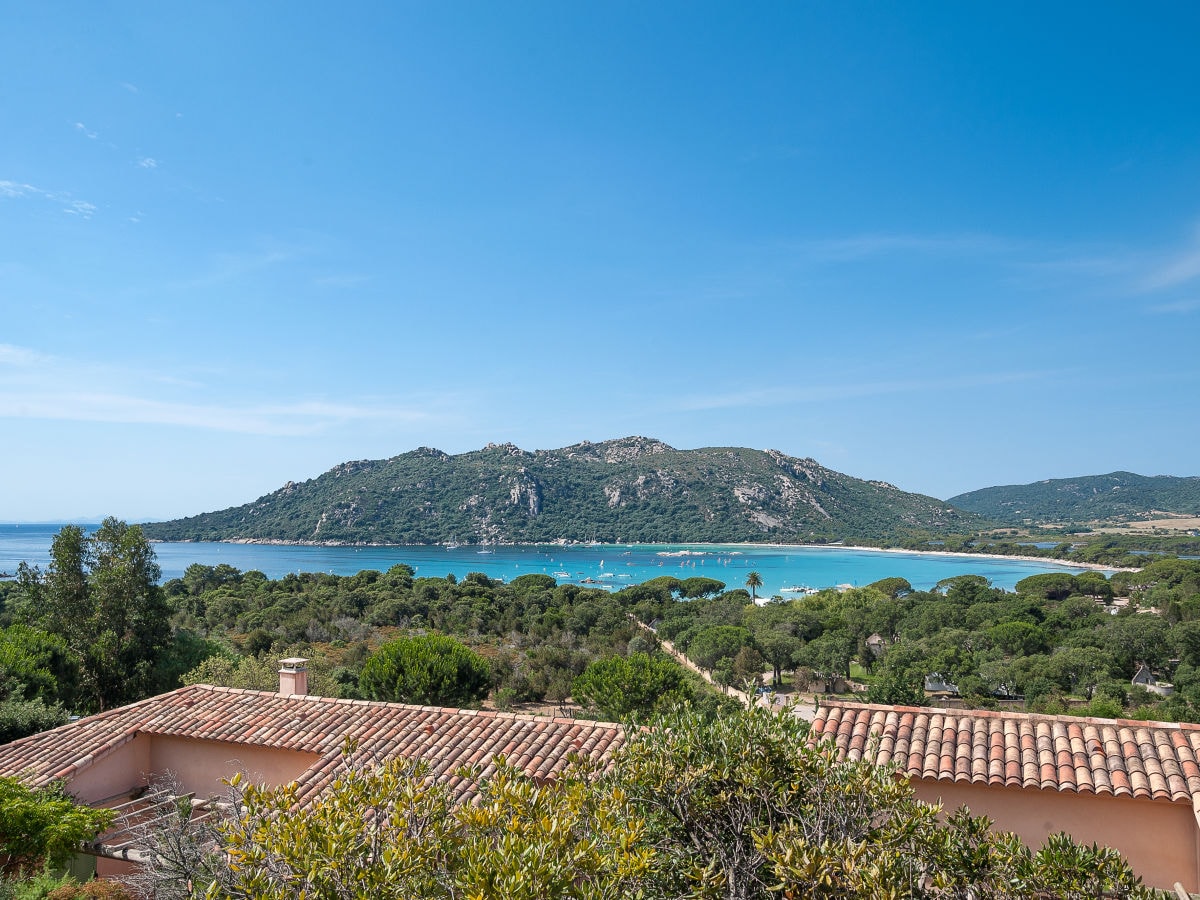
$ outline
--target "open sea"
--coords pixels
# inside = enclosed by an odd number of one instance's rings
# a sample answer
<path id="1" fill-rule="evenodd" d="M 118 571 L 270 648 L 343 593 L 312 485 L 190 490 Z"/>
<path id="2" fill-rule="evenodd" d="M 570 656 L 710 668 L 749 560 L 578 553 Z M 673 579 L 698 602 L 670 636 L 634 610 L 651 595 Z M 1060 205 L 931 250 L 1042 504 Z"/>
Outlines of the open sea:
<path id="1" fill-rule="evenodd" d="M 995 586 L 1010 589 L 1022 578 L 1039 573 L 1082 570 L 1051 562 L 858 550 L 836 547 L 764 546 L 695 544 L 681 545 L 578 545 L 496 546 L 483 553 L 477 545 L 451 549 L 439 546 L 338 547 L 213 543 L 155 543 L 154 547 L 164 580 L 180 577 L 190 563 L 213 565 L 225 563 L 243 571 L 258 569 L 274 580 L 292 572 L 323 572 L 348 576 L 368 568 L 382 571 L 399 562 L 412 566 L 419 577 L 443 577 L 451 572 L 460 579 L 472 571 L 508 581 L 529 572 L 549 575 L 561 581 L 613 589 L 669 574 L 680 578 L 703 576 L 724 581 L 729 588 L 744 586 L 748 572 L 759 571 L 764 583 L 758 594 L 770 596 L 792 587 L 822 588 L 845 584 L 862 586 L 886 577 L 903 576 L 917 589 L 928 589 L 944 578 L 966 574 L 981 574 Z M 9 525 L 0 525 L 0 574 L 15 575 L 19 562 L 47 566 L 51 542 L 61 525 Z"/>

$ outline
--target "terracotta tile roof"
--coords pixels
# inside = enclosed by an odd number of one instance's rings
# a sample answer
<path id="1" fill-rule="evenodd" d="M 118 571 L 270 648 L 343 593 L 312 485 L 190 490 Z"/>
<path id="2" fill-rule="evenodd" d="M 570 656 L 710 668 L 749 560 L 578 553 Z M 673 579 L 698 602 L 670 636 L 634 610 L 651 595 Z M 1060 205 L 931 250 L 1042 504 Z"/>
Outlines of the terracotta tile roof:
<path id="1" fill-rule="evenodd" d="M 605 762 L 625 740 L 620 725 L 573 719 L 291 695 L 200 685 L 194 685 L 83 719 L 0 747 L 0 775 L 23 775 L 36 784 L 72 777 L 141 734 L 192 738 L 315 753 L 321 758 L 298 779 L 301 801 L 310 799 L 335 777 L 341 765 L 341 748 L 347 735 L 358 741 L 360 751 L 379 761 L 397 755 L 422 758 L 430 764 L 433 777 L 449 783 L 461 797 L 470 787 L 452 773 L 463 764 L 479 764 L 487 771 L 498 753 L 533 776 L 547 777 L 564 769 L 571 751 Z"/>
<path id="2" fill-rule="evenodd" d="M 879 764 L 897 764 L 903 774 L 926 779 L 1176 801 L 1200 800 L 1200 725 L 1037 715 L 1024 713 L 906 707 L 831 702 L 819 709 L 809 740 L 833 739 L 843 759 L 869 759 Z"/>

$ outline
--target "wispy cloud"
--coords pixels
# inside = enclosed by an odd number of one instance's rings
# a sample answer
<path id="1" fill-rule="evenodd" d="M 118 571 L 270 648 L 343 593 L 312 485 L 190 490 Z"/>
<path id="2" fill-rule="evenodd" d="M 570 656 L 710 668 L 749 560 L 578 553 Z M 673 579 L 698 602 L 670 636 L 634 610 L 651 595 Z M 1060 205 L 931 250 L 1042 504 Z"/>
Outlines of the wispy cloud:
<path id="1" fill-rule="evenodd" d="M 153 169 L 158 167 L 158 161 L 152 157 L 143 157 L 138 160 L 137 165 L 142 168 Z"/>
<path id="2" fill-rule="evenodd" d="M 1167 303 L 1165 303 L 1150 307 L 1151 312 L 1167 314 L 1184 314 L 1200 310 L 1200 296 Z"/>
<path id="3" fill-rule="evenodd" d="M 68 192 L 44 190 L 28 183 L 15 182 L 10 180 L 0 180 L 0 199 L 40 198 L 61 205 L 62 211 L 66 213 L 88 219 L 97 211 L 97 206 L 87 201 L 76 199 Z"/>
<path id="4" fill-rule="evenodd" d="M 1166 292 L 1200 281 L 1200 224 L 1183 244 L 1170 249 L 1125 245 L 1109 246 L 1071 242 L 1033 241 L 979 233 L 948 234 L 872 233 L 827 239 L 802 241 L 787 245 L 787 252 L 800 263 L 814 266 L 847 264 L 891 256 L 930 257 L 978 266 L 989 265 L 1008 271 L 1011 284 L 1042 291 L 1084 290 L 1090 296 L 1133 299 L 1141 295 Z M 1144 308 L 1150 312 L 1190 312 L 1195 306 L 1189 297 Z"/>
<path id="5" fill-rule="evenodd" d="M 677 404 L 677 408 L 693 411 L 746 407 L 785 406 L 806 403 L 814 403 L 909 393 L 968 389 L 1038 380 L 1053 373 L 1042 371 L 1024 371 L 1022 372 L 988 373 L 951 379 L 925 380 L 894 380 L 854 383 L 796 386 L 782 386 L 684 398 Z"/>
<path id="6" fill-rule="evenodd" d="M 352 423 L 373 422 L 414 425 L 445 419 L 447 397 L 430 398 L 422 402 L 368 401 L 347 402 L 304 398 L 265 404 L 198 402 L 153 396 L 150 391 L 184 387 L 193 395 L 204 388 L 193 381 L 86 364 L 43 354 L 31 348 L 0 343 L 0 418 L 34 419 L 101 423 L 159 425 L 268 436 L 310 436 Z M 113 389 L 99 390 L 78 387 L 111 382 Z"/>
<path id="7" fill-rule="evenodd" d="M 4 180 L 0 180 L 0 197 L 15 198 L 33 195 L 41 195 L 44 193 L 32 185 L 25 183 L 21 183 Z"/>
<path id="8" fill-rule="evenodd" d="M 135 85 L 131 83 L 127 82 L 120 82 L 119 85 L 126 90 L 131 93 L 136 94 L 140 93 L 140 89 Z"/>
<path id="9" fill-rule="evenodd" d="M 838 238 L 803 241 L 793 245 L 795 250 L 814 261 L 835 262 L 848 262 L 870 257 L 900 253 L 917 253 L 933 255 L 969 255 L 1008 253 L 1026 246 L 1019 242 L 982 233 L 938 234 L 869 233 Z"/>
<path id="10" fill-rule="evenodd" d="M 294 248 L 275 246 L 253 251 L 220 253 L 213 255 L 207 271 L 192 278 L 181 280 L 171 286 L 177 289 L 190 289 L 208 287 L 232 281 L 251 274 L 265 270 L 296 259 L 302 255 L 304 251 Z"/>
<path id="11" fill-rule="evenodd" d="M 9 344 L 0 344 L 0 366 L 27 368 L 45 362 L 48 358 L 32 349 Z"/>
<path id="12" fill-rule="evenodd" d="M 69 214 L 76 215 L 86 219 L 90 219 L 96 210 L 97 206 L 85 201 L 80 201 L 68 200 L 66 205 L 63 211 Z"/>
<path id="13" fill-rule="evenodd" d="M 1147 291 L 1157 291 L 1181 285 L 1200 277 L 1200 228 L 1196 228 L 1190 243 L 1183 250 L 1172 253 L 1168 258 L 1152 267 L 1142 280 L 1142 287 Z"/>
<path id="14" fill-rule="evenodd" d="M 399 406 L 374 406 L 308 401 L 262 406 L 245 406 L 170 402 L 127 394 L 78 391 L 9 392 L 0 387 L 0 417 L 123 424 L 165 425 L 265 436 L 311 436 L 352 422 L 371 421 L 416 424 L 437 418 L 431 411 Z"/>
<path id="15" fill-rule="evenodd" d="M 98 139 L 99 134 L 86 126 L 83 122 L 76 122 L 74 126 L 76 131 L 81 133 L 90 139 L 94 140 Z"/>

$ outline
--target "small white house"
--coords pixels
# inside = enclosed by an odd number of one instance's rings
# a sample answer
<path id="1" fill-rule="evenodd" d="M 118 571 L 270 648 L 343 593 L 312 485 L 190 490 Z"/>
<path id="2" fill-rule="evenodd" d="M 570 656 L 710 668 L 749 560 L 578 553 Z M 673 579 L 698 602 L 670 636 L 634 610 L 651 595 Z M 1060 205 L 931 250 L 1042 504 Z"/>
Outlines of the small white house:
<path id="1" fill-rule="evenodd" d="M 960 692 L 958 686 L 946 680 L 942 674 L 934 672 L 925 676 L 924 683 L 924 688 L 926 692 L 934 694 L 949 694 L 956 695 Z"/>
<path id="2" fill-rule="evenodd" d="M 1164 697 L 1170 697 L 1173 693 L 1173 684 L 1158 681 L 1147 665 L 1141 663 L 1130 683 L 1134 686 L 1141 687 L 1151 692 Z"/>

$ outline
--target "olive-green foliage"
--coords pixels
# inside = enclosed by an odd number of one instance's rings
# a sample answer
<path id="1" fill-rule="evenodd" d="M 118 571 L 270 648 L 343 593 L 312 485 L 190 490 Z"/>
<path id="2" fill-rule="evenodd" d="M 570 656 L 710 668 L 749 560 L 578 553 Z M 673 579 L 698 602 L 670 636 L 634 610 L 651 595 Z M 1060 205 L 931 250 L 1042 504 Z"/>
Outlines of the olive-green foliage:
<path id="1" fill-rule="evenodd" d="M 1019 593 L 1051 600 L 1059 600 L 1064 599 L 1076 592 L 1076 580 L 1074 576 L 1068 573 L 1045 573 L 1028 577 L 1017 582 L 1015 590 Z"/>
<path id="2" fill-rule="evenodd" d="M 404 638 L 382 645 L 366 662 L 360 676 L 360 690 L 369 699 L 439 706 L 464 706 L 476 703 L 487 696 L 491 679 L 490 667 L 486 660 L 453 638 L 439 635 L 429 635 L 411 638 Z"/>
<path id="3" fill-rule="evenodd" d="M 0 744 L 6 743 L 65 724 L 70 716 L 60 704 L 48 705 L 38 697 L 33 700 L 24 700 L 8 699 L 0 701 Z"/>
<path id="4" fill-rule="evenodd" d="M 301 647 L 281 648 L 278 654 L 257 656 L 231 656 L 223 653 L 213 654 L 180 678 L 184 685 L 204 684 L 264 691 L 277 691 L 279 686 L 279 659 L 301 655 Z M 315 695 L 334 697 L 341 695 L 341 687 L 326 658 L 319 657 L 309 660 L 307 676 L 309 692 Z"/>
<path id="5" fill-rule="evenodd" d="M 360 765 L 351 756 L 345 773 L 300 816 L 294 815 L 295 787 L 268 790 L 245 786 L 236 818 L 222 826 L 231 867 L 209 892 L 210 896 L 271 900 L 306 896 L 337 900 L 500 898 L 507 900 L 606 900 L 638 896 L 638 886 L 648 878 L 652 851 L 645 839 L 645 825 L 630 807 L 624 791 L 588 764 L 578 763 L 547 782 L 535 782 L 499 760 L 493 774 L 480 781 L 476 773 L 462 773 L 476 782 L 479 796 L 476 803 L 456 805 L 445 782 L 431 783 L 426 764 L 395 758 L 377 769 Z"/>
<path id="6" fill-rule="evenodd" d="M 574 679 L 595 659 L 624 652 L 638 628 L 629 617 L 630 611 L 649 623 L 673 600 L 671 592 L 632 587 L 615 594 L 557 583 L 540 573 L 521 576 L 508 585 L 475 572 L 464 579 L 414 578 L 411 567 L 400 564 L 383 573 L 367 570 L 345 578 L 327 574 L 289 575 L 277 581 L 231 569 L 217 578 L 207 566 L 188 567 L 200 592 L 193 595 L 182 579 L 173 580 L 165 587 L 181 609 L 176 616 L 206 639 L 221 641 L 231 662 L 212 661 L 207 670 L 190 673 L 186 680 L 251 686 L 240 671 L 242 667 L 267 669 L 265 664 L 237 662 L 235 650 L 247 656 L 263 655 L 272 662 L 288 654 L 310 658 L 310 689 L 315 693 L 357 697 L 361 666 L 380 638 L 379 630 L 399 628 L 416 634 L 427 629 L 458 636 L 465 642 L 487 652 L 494 684 L 508 701 L 558 701 L 570 696 Z M 264 671 L 259 687 L 267 690 L 274 676 Z M 321 666 L 328 668 L 330 684 L 320 680 Z"/>
<path id="7" fill-rule="evenodd" d="M 80 675 L 77 703 L 87 710 L 100 710 L 142 697 L 154 687 L 155 663 L 170 637 L 169 610 L 158 582 L 160 574 L 153 550 L 141 529 L 109 516 L 95 533 L 87 536 L 78 526 L 65 526 L 52 541 L 50 567 L 44 572 L 21 563 L 19 571 L 26 621 L 63 638 L 70 651 L 79 659 Z"/>
<path id="8" fill-rule="evenodd" d="M 696 900 L 774 900 L 813 897 L 901 898 L 1148 897 L 1118 853 L 1054 836 L 1035 854 L 1011 834 L 993 832 L 988 821 L 960 811 L 941 823 L 937 808 L 916 800 L 910 786 L 889 769 L 838 760 L 832 748 L 808 746 L 804 723 L 787 713 L 743 709 L 714 719 L 680 707 L 631 735 L 608 770 L 578 759 L 551 780 L 526 776 L 500 759 L 488 777 L 467 769 L 457 774 L 479 793 L 473 802 L 457 804 L 447 781 L 432 781 L 426 763 L 397 758 L 377 767 L 355 758 L 353 745 L 346 746 L 345 769 L 329 789 L 296 814 L 296 786 L 267 790 L 236 781 L 235 815 L 220 827 L 228 867 L 217 872 L 207 896 L 269 899 L 302 896 L 339 900 L 388 900 L 392 898 L 508 900 L 592 900 L 692 898 Z"/>
<path id="9" fill-rule="evenodd" d="M 62 638 L 24 625 L 14 625 L 0 631 L 0 744 L 63 724 L 69 719 L 67 711 L 62 704 L 71 702 L 78 673 L 77 657 L 70 652 Z"/>
<path id="10" fill-rule="evenodd" d="M 691 637 L 687 644 L 687 655 L 698 665 L 706 669 L 712 669 L 722 660 L 732 660 L 742 648 L 752 643 L 751 632 L 746 628 L 730 625 L 712 625 L 703 628 Z"/>
<path id="11" fill-rule="evenodd" d="M 867 586 L 868 587 L 876 590 L 894 600 L 899 597 L 906 594 L 911 593 L 913 589 L 911 584 L 907 579 L 900 577 L 891 577 L 882 579 Z"/>
<path id="12" fill-rule="evenodd" d="M 634 652 L 626 656 L 613 656 L 595 661 L 574 681 L 573 694 L 576 701 L 594 707 L 602 718 L 613 720 L 625 720 L 636 716 L 644 719 L 657 710 L 664 709 L 681 701 L 690 694 L 682 667 L 666 654 Z"/>
<path id="13" fill-rule="evenodd" d="M 829 745 L 813 747 L 805 740 L 806 726 L 787 711 L 747 710 L 710 720 L 681 707 L 634 735 L 616 760 L 616 776 L 647 823 L 659 853 L 657 890 L 668 896 L 746 900 L 773 897 L 959 897 L 1100 896 L 1101 889 L 1119 897 L 1146 896 L 1127 864 L 1114 851 L 1078 845 L 1064 836 L 1054 836 L 1040 852 L 1031 855 L 1013 835 L 991 832 L 990 823 L 961 811 L 941 825 L 936 808 L 915 799 L 911 786 L 887 769 L 839 759 Z"/>
<path id="14" fill-rule="evenodd" d="M 78 805 L 66 794 L 59 783 L 32 790 L 15 777 L 0 777 L 0 869 L 7 873 L 23 870 L 36 870 L 46 864 L 60 868 L 77 850 L 82 841 L 92 839 L 112 822 L 112 811 Z"/>
<path id="15" fill-rule="evenodd" d="M 720 597 L 683 602 L 664 600 L 650 606 L 660 636 L 718 675 L 737 682 L 731 662 L 744 645 L 755 648 L 771 668 L 778 683 L 786 670 L 803 671 L 825 679 L 845 677 L 855 656 L 869 673 L 870 699 L 877 702 L 921 703 L 924 676 L 936 672 L 959 686 L 968 704 L 995 706 L 995 697 L 1026 697 L 1032 710 L 1088 713 L 1117 709 L 1123 716 L 1200 722 L 1200 560 L 1157 560 L 1138 572 L 1117 573 L 1109 581 L 1100 572 L 1056 573 L 1022 580 L 1016 593 L 995 588 L 979 575 L 949 577 L 930 591 L 909 591 L 888 579 L 867 587 L 756 606 L 730 592 Z M 1130 690 L 1129 682 L 1140 664 L 1147 664 L 1160 680 L 1173 681 L 1176 694 L 1169 698 Z M 1131 606 L 1113 616 L 1112 594 L 1130 596 Z M 883 643 L 880 658 L 867 648 L 866 639 L 877 632 Z M 1093 697 L 1103 686 L 1123 684 L 1125 688 Z"/>

